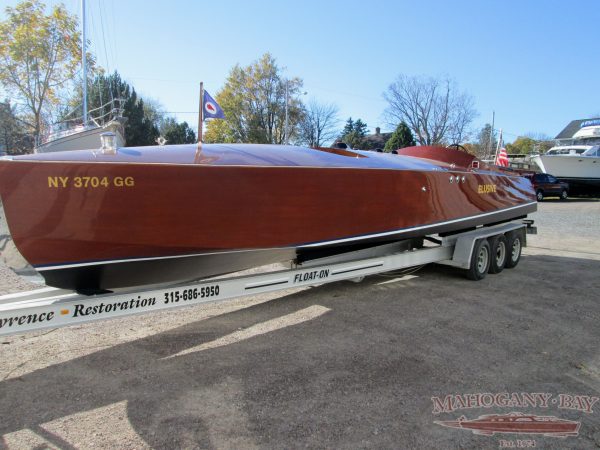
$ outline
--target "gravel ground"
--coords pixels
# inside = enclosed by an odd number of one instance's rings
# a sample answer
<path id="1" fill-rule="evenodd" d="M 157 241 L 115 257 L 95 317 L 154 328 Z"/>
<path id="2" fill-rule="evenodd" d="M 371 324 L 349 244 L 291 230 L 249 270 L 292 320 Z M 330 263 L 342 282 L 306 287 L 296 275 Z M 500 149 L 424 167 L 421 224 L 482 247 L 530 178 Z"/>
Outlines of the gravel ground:
<path id="1" fill-rule="evenodd" d="M 534 444 L 538 448 L 600 448 L 600 401 L 585 411 L 564 395 L 577 395 L 581 405 L 600 396 L 600 294 L 600 202 L 588 200 L 548 201 L 534 215 L 540 234 L 528 237 L 529 246 L 518 267 L 477 282 L 466 281 L 454 268 L 431 265 L 411 276 L 373 276 L 360 283 L 341 282 L 171 311 L 16 336 L 0 337 L 0 448 L 311 448 L 516 448 Z M 462 429 L 446 428 L 434 422 L 514 411 L 553 416 L 582 423 L 577 436 L 562 438 L 520 434 L 484 436 Z M 557 404 L 520 406 L 462 407 L 437 414 L 433 398 L 479 393 L 548 393 Z M 0 293 L 26 289 L 30 284 L 0 264 Z"/>

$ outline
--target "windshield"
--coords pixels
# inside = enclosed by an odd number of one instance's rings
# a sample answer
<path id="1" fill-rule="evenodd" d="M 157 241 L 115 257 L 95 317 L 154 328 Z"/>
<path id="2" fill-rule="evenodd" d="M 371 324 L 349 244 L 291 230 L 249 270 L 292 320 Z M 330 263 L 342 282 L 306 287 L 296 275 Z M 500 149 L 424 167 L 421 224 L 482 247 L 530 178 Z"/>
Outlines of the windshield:
<path id="1" fill-rule="evenodd" d="M 548 155 L 579 155 L 585 152 L 587 150 L 579 148 L 563 147 L 565 148 L 558 148 L 552 149 L 547 152 Z"/>

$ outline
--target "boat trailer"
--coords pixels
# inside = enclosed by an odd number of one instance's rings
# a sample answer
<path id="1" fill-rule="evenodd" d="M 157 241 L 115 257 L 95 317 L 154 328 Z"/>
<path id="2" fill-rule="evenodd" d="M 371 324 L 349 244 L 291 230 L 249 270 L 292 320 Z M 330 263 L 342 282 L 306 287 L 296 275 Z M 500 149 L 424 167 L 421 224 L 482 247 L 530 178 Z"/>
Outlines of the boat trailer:
<path id="1" fill-rule="evenodd" d="M 443 264 L 465 269 L 468 277 L 475 280 L 483 278 L 493 266 L 494 258 L 505 257 L 506 267 L 515 267 L 519 260 L 522 247 L 526 245 L 525 233 L 535 234 L 536 230 L 532 222 L 523 220 L 478 228 L 474 230 L 443 236 L 426 238 L 427 245 L 417 248 L 406 248 L 402 242 L 387 244 L 295 264 L 290 269 L 237 277 L 217 278 L 188 283 L 123 291 L 87 296 L 71 291 L 48 287 L 30 291 L 0 296 L 0 336 L 79 324 L 95 321 L 225 300 L 250 295 L 306 286 L 312 286 L 345 280 L 361 281 L 366 276 L 434 263 Z M 501 247 L 498 242 L 504 242 L 504 256 Z"/>

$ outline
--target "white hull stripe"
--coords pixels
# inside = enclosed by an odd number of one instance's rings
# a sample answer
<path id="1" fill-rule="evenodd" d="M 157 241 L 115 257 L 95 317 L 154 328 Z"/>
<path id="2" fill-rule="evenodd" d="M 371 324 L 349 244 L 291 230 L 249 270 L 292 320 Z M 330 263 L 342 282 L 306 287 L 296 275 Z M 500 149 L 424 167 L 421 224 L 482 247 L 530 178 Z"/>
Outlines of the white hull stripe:
<path id="1" fill-rule="evenodd" d="M 47 266 L 34 266 L 37 271 L 42 271 L 89 266 L 111 264 L 134 262 L 158 260 L 197 257 L 196 256 L 220 255 L 236 253 L 267 251 L 278 250 L 286 250 L 288 247 L 276 247 L 278 248 L 257 249 L 237 250 L 230 250 L 218 252 L 206 252 L 194 254 L 177 255 L 157 257 L 133 258 L 114 260 L 93 261 L 81 263 Z M 290 250 L 297 247 L 289 247 Z"/>
<path id="2" fill-rule="evenodd" d="M 308 248 L 312 248 L 373 238 L 383 237 L 415 231 L 452 224 L 489 216 L 513 210 L 527 207 L 535 204 L 538 202 L 531 202 L 529 203 L 495 211 L 448 221 L 433 223 L 417 227 L 405 228 L 392 231 L 352 237 L 328 241 L 324 241 L 313 243 L 287 247 L 278 247 L 262 249 L 252 249 L 202 253 L 169 256 L 108 260 L 70 264 L 47 266 L 34 266 L 37 271 L 46 271 L 89 266 L 111 264 L 147 261 L 195 257 L 199 256 L 220 255 L 235 253 L 255 252 L 279 250 L 288 250 Z"/>

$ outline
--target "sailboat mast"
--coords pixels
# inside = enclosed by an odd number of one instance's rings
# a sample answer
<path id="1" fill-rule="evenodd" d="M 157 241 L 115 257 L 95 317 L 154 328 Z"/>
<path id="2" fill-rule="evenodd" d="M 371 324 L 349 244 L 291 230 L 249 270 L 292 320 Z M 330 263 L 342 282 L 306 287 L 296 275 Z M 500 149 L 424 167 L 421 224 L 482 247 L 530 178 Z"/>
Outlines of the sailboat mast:
<path id="1" fill-rule="evenodd" d="M 86 4 L 85 0 L 81 0 L 82 28 L 82 67 L 83 89 L 83 123 L 86 127 L 88 120 L 87 95 L 87 74 L 86 41 L 86 15 L 85 8 Z"/>

